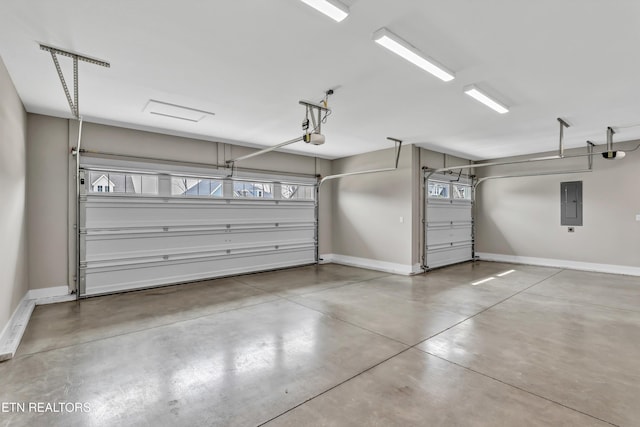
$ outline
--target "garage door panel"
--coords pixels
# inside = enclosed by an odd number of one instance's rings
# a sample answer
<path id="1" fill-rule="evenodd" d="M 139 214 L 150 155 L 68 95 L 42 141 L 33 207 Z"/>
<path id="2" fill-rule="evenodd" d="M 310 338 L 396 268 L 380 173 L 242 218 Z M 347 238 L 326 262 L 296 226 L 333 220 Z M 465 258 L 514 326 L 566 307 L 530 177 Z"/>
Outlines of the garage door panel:
<path id="1" fill-rule="evenodd" d="M 90 285 L 90 294 L 95 295 L 150 287 L 245 273 L 255 271 L 260 271 L 291 266 L 313 263 L 315 259 L 315 246 L 288 250 L 274 250 L 270 252 L 262 253 L 258 257 L 253 253 L 233 255 L 222 254 L 206 258 L 174 261 L 168 260 L 147 261 L 143 263 L 124 266 L 120 265 L 96 267 L 88 267 L 84 279 Z"/>
<path id="2" fill-rule="evenodd" d="M 439 228 L 429 228 L 427 236 L 428 246 L 431 247 L 434 245 L 452 243 L 465 242 L 469 242 L 472 227 L 469 223 L 468 225 L 458 226 L 451 226 Z"/>
<path id="3" fill-rule="evenodd" d="M 237 224 L 248 223 L 255 223 L 257 218 L 262 222 L 311 222 L 315 220 L 314 203 L 305 202 L 281 205 L 274 202 L 267 204 L 256 202 L 255 206 L 231 202 L 192 204 L 183 205 L 176 203 L 153 203 L 134 201 L 123 198 L 108 201 L 96 200 L 99 196 L 87 198 L 85 209 L 85 228 L 116 228 L 121 226 L 134 227 L 155 225 L 162 226 L 215 225 L 226 224 L 233 222 Z"/>
<path id="4" fill-rule="evenodd" d="M 466 244 L 459 246 L 449 246 L 432 248 L 429 252 L 428 260 L 429 268 L 436 268 L 470 260 L 473 255 L 471 244 Z"/>
<path id="5" fill-rule="evenodd" d="M 435 224 L 439 223 L 462 222 L 472 222 L 471 203 L 459 204 L 454 204 L 450 203 L 444 204 L 436 204 L 430 203 L 427 208 L 427 222 Z"/>
<path id="6" fill-rule="evenodd" d="M 86 260 L 91 261 L 103 259 L 135 257 L 150 255 L 165 255 L 168 251 L 164 248 L 170 248 L 171 253 L 180 253 L 203 252 L 221 249 L 233 249 L 256 245 L 282 245 L 296 243 L 303 243 L 313 241 L 315 234 L 315 227 L 313 223 L 305 226 L 287 227 L 274 227 L 267 229 L 244 229 L 240 227 L 233 228 L 233 233 L 225 227 L 219 230 L 205 230 L 197 232 L 151 232 L 145 233 L 137 232 L 115 232 L 83 235 L 86 249 Z"/>

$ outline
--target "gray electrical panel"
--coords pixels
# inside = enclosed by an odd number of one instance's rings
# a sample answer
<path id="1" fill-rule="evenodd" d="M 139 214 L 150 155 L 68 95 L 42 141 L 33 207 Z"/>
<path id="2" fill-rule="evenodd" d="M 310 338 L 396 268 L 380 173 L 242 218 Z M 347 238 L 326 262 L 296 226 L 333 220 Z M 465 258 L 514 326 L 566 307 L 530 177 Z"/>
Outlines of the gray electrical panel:
<path id="1" fill-rule="evenodd" d="M 565 226 L 583 226 L 583 220 L 582 181 L 575 181 L 571 182 L 561 182 L 561 225 Z"/>

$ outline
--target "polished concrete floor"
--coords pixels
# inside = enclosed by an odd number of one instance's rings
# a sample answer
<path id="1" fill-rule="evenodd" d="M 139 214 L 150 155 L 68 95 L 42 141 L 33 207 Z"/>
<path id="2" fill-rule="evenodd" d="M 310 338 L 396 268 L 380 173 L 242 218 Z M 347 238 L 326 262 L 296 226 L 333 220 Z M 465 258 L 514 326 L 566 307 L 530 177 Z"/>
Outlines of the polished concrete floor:
<path id="1" fill-rule="evenodd" d="M 454 266 L 411 278 L 337 265 L 311 266 L 36 307 L 16 357 L 0 365 L 0 425 L 11 426 L 369 426 L 640 426 L 640 278 L 509 264 L 478 262 Z M 41 406 L 29 411 L 28 402 L 57 403 L 58 407 Z M 86 404 L 81 408 L 59 406 L 60 402 Z M 25 410 L 8 404 L 26 403 Z"/>

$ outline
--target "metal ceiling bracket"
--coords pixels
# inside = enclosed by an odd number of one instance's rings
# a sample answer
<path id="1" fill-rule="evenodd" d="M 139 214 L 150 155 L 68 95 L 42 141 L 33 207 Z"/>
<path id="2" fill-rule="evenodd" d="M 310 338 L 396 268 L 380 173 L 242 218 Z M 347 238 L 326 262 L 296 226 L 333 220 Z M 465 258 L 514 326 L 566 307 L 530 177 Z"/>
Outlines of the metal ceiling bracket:
<path id="1" fill-rule="evenodd" d="M 324 104 L 318 104 L 303 100 L 299 100 L 299 104 L 305 106 L 306 110 L 306 115 L 311 117 L 313 128 L 313 133 L 321 133 L 321 127 L 323 120 L 323 114 L 330 114 L 331 110 L 327 108 Z"/>
<path id="2" fill-rule="evenodd" d="M 78 77 L 78 61 L 83 61 L 107 68 L 111 67 L 109 63 L 101 60 L 63 50 L 53 47 L 41 44 L 40 45 L 40 49 L 50 53 L 59 78 L 69 105 L 71 112 L 76 119 L 80 120 L 79 100 Z M 65 78 L 57 56 L 60 55 L 72 58 L 73 62 L 73 83 L 74 93 L 72 98 Z"/>
<path id="3" fill-rule="evenodd" d="M 110 63 L 105 61 L 80 54 L 67 51 L 54 47 L 48 45 L 40 44 L 41 51 L 42 50 L 65 56 L 72 58 L 76 58 L 81 61 L 108 68 L 110 68 Z"/>
<path id="4" fill-rule="evenodd" d="M 558 156 L 561 158 L 564 157 L 564 146 L 563 142 L 564 134 L 564 128 L 569 128 L 570 126 L 566 121 L 561 118 L 557 118 L 558 122 L 560 123 L 559 142 L 559 152 Z"/>
<path id="5" fill-rule="evenodd" d="M 60 80 L 68 102 L 72 113 L 78 119 L 79 115 L 73 100 L 72 99 L 62 71 L 58 60 L 56 54 L 52 52 L 51 55 L 53 61 Z M 77 92 L 77 87 L 75 75 L 74 73 L 74 87 Z M 74 93 L 74 97 L 78 98 L 77 97 L 77 93 Z"/>
<path id="6" fill-rule="evenodd" d="M 613 150 L 613 136 L 615 133 L 615 132 L 612 127 L 607 127 L 607 150 L 608 152 L 612 152 Z"/>
<path id="7" fill-rule="evenodd" d="M 397 169 L 398 167 L 401 149 L 403 141 L 395 138 L 389 137 L 386 139 L 392 141 L 397 144 L 396 145 L 396 151 L 395 168 Z"/>
<path id="8" fill-rule="evenodd" d="M 594 143 L 590 141 L 586 141 L 587 145 L 588 154 L 588 169 L 591 170 L 593 169 L 593 154 L 595 145 Z"/>

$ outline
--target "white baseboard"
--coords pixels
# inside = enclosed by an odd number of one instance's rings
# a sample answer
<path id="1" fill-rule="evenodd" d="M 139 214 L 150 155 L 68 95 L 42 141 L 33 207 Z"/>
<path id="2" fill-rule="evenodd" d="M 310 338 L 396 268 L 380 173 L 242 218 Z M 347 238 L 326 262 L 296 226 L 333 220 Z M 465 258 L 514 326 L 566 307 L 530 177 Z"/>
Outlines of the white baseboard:
<path id="1" fill-rule="evenodd" d="M 636 267 L 619 265 L 593 263 L 565 260 L 550 259 L 544 258 L 518 256 L 478 252 L 475 255 L 481 260 L 501 262 L 525 264 L 540 266 L 563 268 L 588 271 L 636 276 L 640 276 L 640 267 Z"/>
<path id="2" fill-rule="evenodd" d="M 0 335 L 0 362 L 13 358 L 28 324 L 29 320 L 36 305 L 48 304 L 76 300 L 75 294 L 70 294 L 67 286 L 60 286 L 48 288 L 29 290 L 22 299 Z"/>
<path id="3" fill-rule="evenodd" d="M 31 289 L 27 294 L 27 298 L 35 301 L 36 305 L 41 305 L 76 300 L 76 294 L 70 294 L 67 286 L 57 286 L 59 287 L 54 287 L 39 289 Z"/>
<path id="4" fill-rule="evenodd" d="M 321 264 L 325 264 L 332 263 L 333 261 L 333 254 L 320 254 L 318 259 L 318 263 Z"/>
<path id="5" fill-rule="evenodd" d="M 29 321 L 31 315 L 35 307 L 35 301 L 27 298 L 28 294 L 27 292 L 20 302 L 0 335 L 0 362 L 13 358 Z"/>
<path id="6" fill-rule="evenodd" d="M 372 259 L 348 256 L 336 254 L 324 254 L 320 256 L 320 264 L 332 263 L 369 269 L 396 274 L 405 275 L 410 275 L 420 273 L 422 272 L 420 265 L 416 264 L 415 266 L 381 261 Z"/>
<path id="7" fill-rule="evenodd" d="M 420 263 L 416 263 L 418 264 L 414 264 L 413 267 L 412 274 L 421 274 L 425 272 L 425 270 Z"/>

